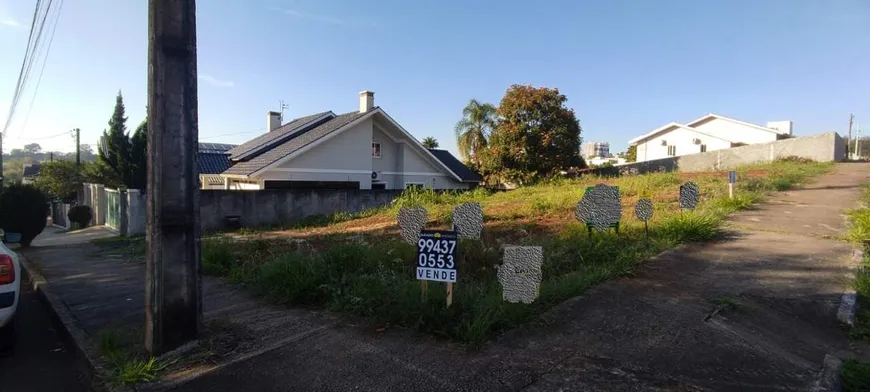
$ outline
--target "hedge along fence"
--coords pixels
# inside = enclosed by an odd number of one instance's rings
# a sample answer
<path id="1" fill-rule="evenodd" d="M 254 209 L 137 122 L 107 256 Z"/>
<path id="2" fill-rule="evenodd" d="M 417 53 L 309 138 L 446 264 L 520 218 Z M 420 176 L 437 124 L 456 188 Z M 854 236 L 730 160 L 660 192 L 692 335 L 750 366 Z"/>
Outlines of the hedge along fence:
<path id="1" fill-rule="evenodd" d="M 584 183 L 565 181 L 491 195 L 483 191 L 463 194 L 427 194 L 410 192 L 396 200 L 394 205 L 360 221 L 382 222 L 385 217 L 393 221 L 402 207 L 425 206 L 431 217 L 429 226 L 449 228 L 453 221 L 451 213 L 457 202 L 479 202 L 484 208 L 486 226 L 479 241 L 461 239 L 457 259 L 460 277 L 454 288 L 452 306 L 445 307 L 447 291 L 431 289 L 423 296 L 415 274 L 417 249 L 389 230 L 363 235 L 338 231 L 322 233 L 302 241 L 258 238 L 239 241 L 220 236 L 204 239 L 202 251 L 204 273 L 228 278 L 279 304 L 321 306 L 327 309 L 371 318 L 373 322 L 396 324 L 473 345 L 480 345 L 499 333 L 528 321 L 545 311 L 603 281 L 632 273 L 641 261 L 679 243 L 709 240 L 717 235 L 720 222 L 729 213 L 746 207 L 761 198 L 765 192 L 796 184 L 829 169 L 830 165 L 785 162 L 763 166 L 767 176 L 744 180 L 733 199 L 728 199 L 724 180 L 720 174 L 711 174 L 693 179 L 703 190 L 696 211 L 678 212 L 680 177 L 674 173 L 616 179 L 624 199 L 649 198 L 655 207 L 655 216 L 650 220 L 649 235 L 644 233 L 642 221 L 623 215 L 619 236 L 609 233 L 589 235 L 586 227 L 571 216 L 572 210 L 584 193 Z M 542 278 L 537 299 L 531 304 L 505 302 L 495 268 L 502 263 L 503 247 L 508 245 L 539 246 L 543 248 Z M 351 221 L 335 224 L 336 230 L 356 223 Z"/>

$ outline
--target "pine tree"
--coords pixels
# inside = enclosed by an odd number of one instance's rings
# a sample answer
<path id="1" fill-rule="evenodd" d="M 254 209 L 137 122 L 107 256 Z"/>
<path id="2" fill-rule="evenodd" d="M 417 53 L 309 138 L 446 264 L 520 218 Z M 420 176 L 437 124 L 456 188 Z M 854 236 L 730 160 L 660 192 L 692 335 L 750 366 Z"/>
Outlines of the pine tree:
<path id="1" fill-rule="evenodd" d="M 131 138 L 130 162 L 131 164 L 131 187 L 135 189 L 145 190 L 147 183 L 147 136 L 148 124 L 146 118 L 136 129 Z"/>
<path id="2" fill-rule="evenodd" d="M 102 143 L 99 153 L 99 160 L 112 170 L 120 184 L 105 184 L 108 186 L 117 186 L 122 185 L 130 187 L 132 174 L 130 164 L 130 140 L 127 134 L 125 108 L 120 90 L 117 96 L 113 114 L 108 123 L 109 129 L 103 132 Z"/>

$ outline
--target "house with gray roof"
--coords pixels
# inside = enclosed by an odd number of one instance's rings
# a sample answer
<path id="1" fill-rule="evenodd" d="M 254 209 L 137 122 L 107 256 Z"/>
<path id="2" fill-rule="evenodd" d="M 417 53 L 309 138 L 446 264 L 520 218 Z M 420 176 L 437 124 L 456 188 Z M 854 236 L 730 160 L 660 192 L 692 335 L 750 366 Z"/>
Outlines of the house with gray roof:
<path id="1" fill-rule="evenodd" d="M 374 92 L 364 91 L 359 94 L 359 110 L 342 114 L 326 111 L 298 118 L 283 124 L 279 112 L 267 112 L 267 132 L 221 154 L 199 154 L 200 176 L 208 175 L 202 187 L 217 187 L 220 180 L 223 189 L 253 190 L 266 189 L 404 189 L 412 186 L 436 189 L 469 189 L 478 185 L 483 179 L 446 151 L 426 148 L 402 126 L 381 108 L 374 105 Z M 228 166 L 216 176 L 203 170 L 211 171 Z"/>

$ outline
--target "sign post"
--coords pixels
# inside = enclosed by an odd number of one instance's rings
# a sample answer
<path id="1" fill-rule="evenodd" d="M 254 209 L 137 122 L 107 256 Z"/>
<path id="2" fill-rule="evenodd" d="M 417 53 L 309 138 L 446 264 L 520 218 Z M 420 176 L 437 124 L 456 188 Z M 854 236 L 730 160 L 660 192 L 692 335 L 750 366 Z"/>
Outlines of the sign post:
<path id="1" fill-rule="evenodd" d="M 736 184 L 737 180 L 737 176 L 736 171 L 731 170 L 733 171 L 729 171 L 728 175 L 729 177 L 729 185 L 728 183 L 729 189 L 729 198 L 733 199 L 733 192 L 734 184 Z"/>
<path id="2" fill-rule="evenodd" d="M 417 243 L 417 261 L 416 276 L 421 282 L 421 289 L 425 295 L 427 281 L 438 281 L 447 283 L 447 307 L 451 306 L 453 298 L 453 285 L 457 280 L 456 256 L 458 241 L 457 231 L 431 230 L 422 230 Z"/>

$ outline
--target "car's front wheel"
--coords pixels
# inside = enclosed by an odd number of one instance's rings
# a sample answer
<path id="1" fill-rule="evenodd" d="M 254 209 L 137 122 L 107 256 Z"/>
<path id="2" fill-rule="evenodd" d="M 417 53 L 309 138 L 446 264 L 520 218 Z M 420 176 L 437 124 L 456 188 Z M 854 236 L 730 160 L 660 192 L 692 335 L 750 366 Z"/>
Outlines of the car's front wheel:
<path id="1" fill-rule="evenodd" d="M 6 326 L 0 328 L 0 356 L 11 352 L 13 348 L 15 340 L 14 335 L 14 319 L 8 322 Z"/>

